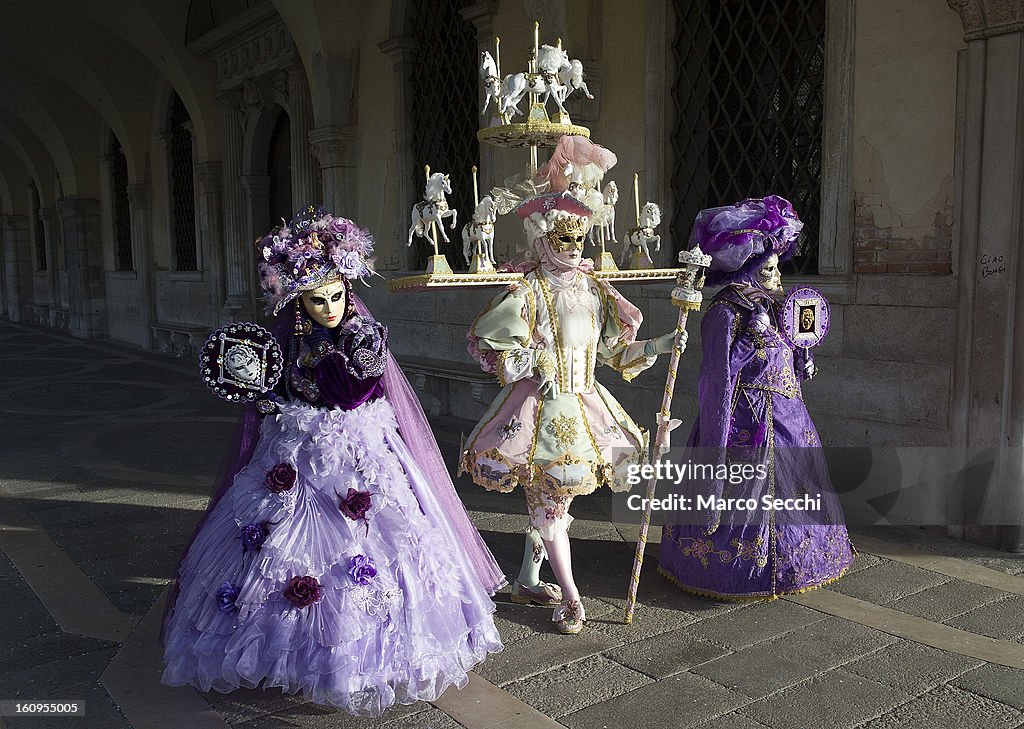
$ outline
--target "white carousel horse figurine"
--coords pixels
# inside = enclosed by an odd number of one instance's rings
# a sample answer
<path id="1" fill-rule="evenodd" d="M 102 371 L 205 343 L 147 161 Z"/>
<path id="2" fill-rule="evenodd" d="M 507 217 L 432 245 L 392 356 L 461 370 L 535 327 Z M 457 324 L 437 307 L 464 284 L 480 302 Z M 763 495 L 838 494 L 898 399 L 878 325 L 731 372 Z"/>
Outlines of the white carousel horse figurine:
<path id="1" fill-rule="evenodd" d="M 605 230 L 605 241 L 617 242 L 615 235 L 615 207 L 619 198 L 618 190 L 615 181 L 609 181 L 605 186 L 603 192 L 603 201 L 605 208 L 605 222 L 603 226 Z"/>
<path id="2" fill-rule="evenodd" d="M 479 72 L 483 87 L 486 97 L 481 112 L 482 117 L 485 113 L 493 98 L 496 108 L 500 109 L 501 99 L 501 84 L 495 62 L 489 51 L 485 50 L 480 53 L 480 65 Z"/>
<path id="3" fill-rule="evenodd" d="M 566 88 L 562 93 L 561 99 L 563 103 L 574 91 L 581 90 L 590 101 L 594 99 L 584 79 L 584 71 L 582 62 L 576 59 L 572 59 L 568 67 L 563 66 L 558 73 L 559 79 Z"/>
<path id="4" fill-rule="evenodd" d="M 433 173 L 428 178 L 425 187 L 425 199 L 415 204 L 411 212 L 411 225 L 408 236 L 408 246 L 412 245 L 413 236 L 428 237 L 430 223 L 434 222 L 439 230 L 445 242 L 450 242 L 442 224 L 444 218 L 451 218 L 450 228 L 455 229 L 457 218 L 457 211 L 449 206 L 445 196 L 452 192 L 448 175 L 443 173 Z"/>
<path id="5" fill-rule="evenodd" d="M 518 107 L 519 101 L 528 93 L 542 95 L 541 104 L 546 105 L 548 99 L 553 97 L 561 113 L 567 113 L 562 102 L 563 92 L 567 89 L 560 79 L 560 74 L 566 69 L 572 69 L 567 53 L 563 50 L 549 45 L 542 45 L 538 52 L 536 73 L 522 73 L 506 76 L 502 84 L 502 98 L 500 112 L 503 117 L 510 118 L 510 112 L 521 113 Z"/>
<path id="6" fill-rule="evenodd" d="M 493 265 L 497 264 L 493 253 L 494 233 L 494 225 L 497 215 L 497 202 L 488 194 L 481 199 L 472 216 L 472 221 L 466 224 L 462 229 L 463 253 L 467 265 L 471 265 L 477 246 L 481 247 L 484 257 Z"/>
<path id="7" fill-rule="evenodd" d="M 653 242 L 655 252 L 660 251 L 660 236 L 655 233 L 655 228 L 661 223 L 661 212 L 659 206 L 652 202 L 647 202 L 641 210 L 639 225 L 627 231 L 620 264 L 623 268 L 628 267 L 634 248 L 639 255 L 639 260 L 653 265 L 649 245 Z"/>

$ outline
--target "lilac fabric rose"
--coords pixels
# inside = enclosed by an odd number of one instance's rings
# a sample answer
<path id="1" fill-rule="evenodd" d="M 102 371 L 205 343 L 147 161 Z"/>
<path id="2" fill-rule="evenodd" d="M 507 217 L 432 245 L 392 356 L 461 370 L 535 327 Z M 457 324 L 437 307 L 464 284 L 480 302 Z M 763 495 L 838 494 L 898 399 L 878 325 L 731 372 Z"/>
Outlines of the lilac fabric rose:
<path id="1" fill-rule="evenodd" d="M 296 576 L 291 579 L 283 593 L 285 598 L 295 606 L 301 609 L 303 609 L 320 600 L 322 596 L 322 589 L 317 579 L 311 576 Z"/>
<path id="2" fill-rule="evenodd" d="M 358 490 L 350 487 L 348 490 L 347 495 L 340 500 L 340 510 L 346 517 L 354 521 L 362 520 L 366 518 L 366 513 L 372 507 L 371 492 Z"/>
<path id="3" fill-rule="evenodd" d="M 368 585 L 377 574 L 377 571 L 372 559 L 363 555 L 356 555 L 351 559 L 349 573 L 354 583 L 360 585 Z"/>
<path id="4" fill-rule="evenodd" d="M 259 550 L 265 541 L 268 535 L 268 530 L 265 523 L 253 523 L 243 527 L 241 538 L 245 549 L 254 551 Z"/>
<path id="5" fill-rule="evenodd" d="M 272 468 L 267 473 L 265 482 L 268 489 L 275 493 L 280 493 L 289 490 L 293 487 L 296 480 L 296 472 L 292 465 L 288 463 L 279 463 Z"/>
<path id="6" fill-rule="evenodd" d="M 224 581 L 218 589 L 216 593 L 216 598 L 218 610 L 225 613 L 231 612 L 236 609 L 236 600 L 240 592 L 239 588 L 228 581 Z"/>

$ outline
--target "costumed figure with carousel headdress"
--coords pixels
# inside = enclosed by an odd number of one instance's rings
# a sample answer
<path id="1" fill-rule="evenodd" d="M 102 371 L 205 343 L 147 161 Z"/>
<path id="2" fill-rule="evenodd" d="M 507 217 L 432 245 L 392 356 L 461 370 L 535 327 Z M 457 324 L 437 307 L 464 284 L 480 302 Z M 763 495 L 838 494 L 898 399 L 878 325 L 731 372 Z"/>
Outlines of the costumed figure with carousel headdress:
<path id="1" fill-rule="evenodd" d="M 227 692 L 242 687 L 274 687 L 360 715 L 377 716 L 393 704 L 435 700 L 448 686 L 465 686 L 468 670 L 501 647 L 490 596 L 505 581 L 459 500 L 414 392 L 387 349 L 387 328 L 375 321 L 355 294 L 351 281 L 371 275 L 372 237 L 350 220 L 309 208 L 259 241 L 261 282 L 274 317 L 273 333 L 250 323 L 228 325 L 209 339 L 202 361 L 204 379 L 218 396 L 246 404 L 236 452 L 182 559 L 164 620 L 164 683 Z"/>
<path id="2" fill-rule="evenodd" d="M 684 589 L 714 597 L 732 599 L 768 599 L 817 587 L 840 577 L 850 567 L 855 553 L 848 537 L 842 509 L 831 483 L 818 434 L 804 404 L 800 382 L 815 376 L 816 369 L 809 351 L 827 332 L 827 301 L 812 288 L 797 289 L 783 301 L 779 262 L 793 256 L 802 224 L 788 201 L 776 195 L 700 211 L 689 242 L 712 258 L 706 283 L 723 287 L 709 303 L 701 324 L 702 357 L 698 389 L 699 412 L 688 442 L 696 461 L 751 466 L 756 477 L 733 480 L 718 477 L 686 485 L 714 503 L 690 523 L 665 525 L 660 547 L 659 571 Z"/>
<path id="3" fill-rule="evenodd" d="M 555 606 L 553 620 L 562 633 L 578 633 L 586 616 L 573 578 L 568 533 L 571 499 L 606 485 L 617 491 L 628 489 L 626 469 L 647 459 L 648 437 L 594 375 L 597 364 L 614 368 L 628 381 L 654 364 L 658 354 L 670 352 L 677 341 L 675 332 L 652 340 L 636 340 L 642 314 L 609 284 L 593 277 L 593 262 L 582 258 L 583 243 L 594 212 L 569 192 L 545 193 L 522 202 L 514 212 L 522 218 L 528 247 L 526 254 L 506 267 L 523 273 L 525 277 L 494 298 L 474 322 L 469 332 L 470 350 L 485 371 L 494 373 L 503 388 L 465 442 L 460 465 L 482 487 L 507 493 L 519 486 L 525 491 L 531 529 L 521 571 L 510 593 L 514 602 Z M 550 585 L 539 581 L 540 562 L 546 552 L 559 585 Z M 685 346 L 685 331 L 678 345 Z"/>

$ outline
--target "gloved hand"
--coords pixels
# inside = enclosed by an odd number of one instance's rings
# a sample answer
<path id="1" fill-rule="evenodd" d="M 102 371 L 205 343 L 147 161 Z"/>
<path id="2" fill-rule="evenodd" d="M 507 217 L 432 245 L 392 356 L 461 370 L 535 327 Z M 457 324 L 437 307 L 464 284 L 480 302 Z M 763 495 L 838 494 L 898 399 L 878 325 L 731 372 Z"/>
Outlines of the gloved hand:
<path id="1" fill-rule="evenodd" d="M 542 350 L 538 353 L 536 367 L 539 379 L 539 394 L 549 400 L 557 399 L 560 393 L 560 390 L 557 379 L 557 372 L 553 362 L 547 352 Z"/>
<path id="2" fill-rule="evenodd" d="M 813 357 L 808 349 L 798 349 L 795 358 L 795 366 L 798 376 L 805 380 L 811 380 L 817 373 L 817 369 Z"/>
<path id="3" fill-rule="evenodd" d="M 655 356 L 659 354 L 668 354 L 672 352 L 673 345 L 678 341 L 681 354 L 685 350 L 688 339 L 686 331 L 678 332 L 678 339 L 675 331 L 650 340 L 645 344 L 644 351 L 645 356 Z"/>
<path id="4" fill-rule="evenodd" d="M 763 334 L 769 330 L 772 324 L 771 319 L 767 311 L 763 305 L 758 303 L 754 312 L 751 316 L 747 329 L 752 332 L 758 334 Z"/>

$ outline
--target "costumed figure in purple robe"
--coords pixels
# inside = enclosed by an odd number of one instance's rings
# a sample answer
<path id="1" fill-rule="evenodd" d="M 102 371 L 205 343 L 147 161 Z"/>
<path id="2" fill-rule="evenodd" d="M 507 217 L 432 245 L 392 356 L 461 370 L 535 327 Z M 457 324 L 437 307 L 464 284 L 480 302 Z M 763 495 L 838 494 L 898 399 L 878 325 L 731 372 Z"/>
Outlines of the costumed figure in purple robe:
<path id="1" fill-rule="evenodd" d="M 788 201 L 775 195 L 699 212 L 690 241 L 713 259 L 706 279 L 709 285 L 724 285 L 708 305 L 701 324 L 702 357 L 698 387 L 699 413 L 688 442 L 694 462 L 753 467 L 742 476 L 689 481 L 691 505 L 699 506 L 696 496 L 715 499 L 691 523 L 665 525 L 660 547 L 659 572 L 688 591 L 723 599 L 769 599 L 818 587 L 839 578 L 850 567 L 855 553 L 847 533 L 842 509 L 831 483 L 819 437 L 805 406 L 799 382 L 817 373 L 809 351 L 791 344 L 780 332 L 780 298 L 782 291 L 778 262 L 793 255 L 802 224 Z M 782 507 L 765 509 L 766 502 Z"/>
<path id="2" fill-rule="evenodd" d="M 524 273 L 525 278 L 494 298 L 469 329 L 470 350 L 485 371 L 494 373 L 503 388 L 466 440 L 460 469 L 469 473 L 478 485 L 505 493 L 520 485 L 525 493 L 530 525 L 522 569 L 510 593 L 514 602 L 554 606 L 553 620 L 561 633 L 574 634 L 582 630 L 585 614 L 573 576 L 568 532 L 572 499 L 606 485 L 617 491 L 628 490 L 628 468 L 647 461 L 648 436 L 594 377 L 599 363 L 615 369 L 628 381 L 655 363 L 658 354 L 672 351 L 675 332 L 650 340 L 635 339 L 643 316 L 610 285 L 593 277 L 593 263 L 581 256 L 592 211 L 566 191 L 533 196 L 515 209 L 523 219 L 529 250 L 508 268 Z M 559 584 L 550 585 L 539 580 L 540 562 L 546 553 Z"/>
<path id="3" fill-rule="evenodd" d="M 434 700 L 450 686 L 465 686 L 469 669 L 503 646 L 494 624 L 491 594 L 506 582 L 458 498 L 414 392 L 387 349 L 387 328 L 372 318 L 349 283 L 372 274 L 372 237 L 351 221 L 310 207 L 259 241 L 261 282 L 274 316 L 273 334 L 284 356 L 283 373 L 275 388 L 245 408 L 237 450 L 180 564 L 164 620 L 164 683 L 227 692 L 238 688 L 273 687 L 359 715 L 376 716 L 394 704 Z"/>

